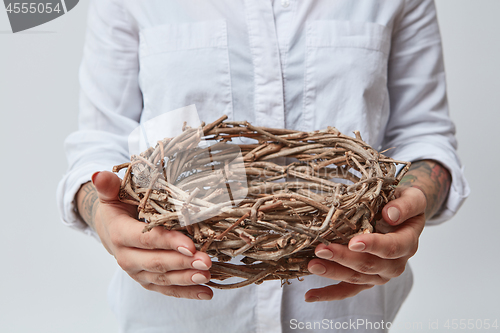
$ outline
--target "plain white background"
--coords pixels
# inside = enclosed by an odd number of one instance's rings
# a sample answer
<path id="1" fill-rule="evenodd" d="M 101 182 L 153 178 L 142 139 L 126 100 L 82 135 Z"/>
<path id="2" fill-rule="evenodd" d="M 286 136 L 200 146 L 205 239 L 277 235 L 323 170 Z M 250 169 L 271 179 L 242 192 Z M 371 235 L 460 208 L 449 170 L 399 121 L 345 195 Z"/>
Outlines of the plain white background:
<path id="1" fill-rule="evenodd" d="M 78 96 L 78 68 L 82 53 L 88 2 L 82 1 L 72 11 L 56 20 L 22 33 L 12 35 L 5 10 L 0 7 L 0 136 L 2 160 L 0 164 L 0 205 L 3 217 L 0 224 L 0 332 L 51 332 L 117 332 L 117 324 L 107 304 L 106 296 L 107 286 L 116 266 L 114 259 L 94 240 L 61 225 L 55 202 L 56 186 L 67 166 L 63 150 L 63 139 L 77 127 Z M 460 154 L 473 192 L 457 216 L 445 224 L 424 229 L 418 254 L 411 261 L 415 280 L 413 289 L 393 325 L 399 327 L 390 332 L 431 331 L 428 324 L 439 325 L 438 332 L 449 331 L 444 327 L 446 320 L 477 324 L 488 318 L 491 324 L 496 318 L 500 326 L 499 242 L 500 226 L 497 208 L 500 182 L 496 174 L 500 161 L 499 146 L 500 102 L 500 19 L 500 0 L 436 0 L 444 45 L 451 115 L 457 126 Z"/>

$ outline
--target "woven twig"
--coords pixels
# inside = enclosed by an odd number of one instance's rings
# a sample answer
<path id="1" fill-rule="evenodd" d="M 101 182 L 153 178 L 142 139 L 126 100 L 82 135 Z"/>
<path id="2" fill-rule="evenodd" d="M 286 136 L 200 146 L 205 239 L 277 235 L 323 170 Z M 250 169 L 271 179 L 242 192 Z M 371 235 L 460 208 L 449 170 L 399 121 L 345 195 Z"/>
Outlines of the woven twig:
<path id="1" fill-rule="evenodd" d="M 226 115 L 200 129 L 185 128 L 181 135 L 160 141 L 155 148 L 150 148 L 138 156 L 133 155 L 130 162 L 114 167 L 115 172 L 127 167 L 121 186 L 120 197 L 122 201 L 138 206 L 139 217 L 147 221 L 144 233 L 158 226 L 182 232 L 190 237 L 198 250 L 208 253 L 215 260 L 210 270 L 212 279 L 221 280 L 239 276 L 244 281 L 233 284 L 218 284 L 211 281 L 207 284 L 216 288 L 229 289 L 269 280 L 279 279 L 283 282 L 309 274 L 306 263 L 314 256 L 314 248 L 321 242 L 347 244 L 351 238 L 358 234 L 376 232 L 375 223 L 384 204 L 394 198 L 394 189 L 410 166 L 410 162 L 396 161 L 381 154 L 362 141 L 359 131 L 352 137 L 344 135 L 334 128 L 312 132 L 256 127 L 246 122 L 225 121 Z M 230 169 L 226 161 L 234 157 L 227 150 L 217 160 L 219 169 L 234 174 L 246 174 L 249 194 L 235 207 L 226 207 L 218 211 L 215 203 L 220 192 L 215 189 L 213 176 L 214 162 L 199 157 L 207 150 L 195 145 L 202 136 L 204 140 L 225 143 L 236 137 L 253 138 L 257 143 L 238 145 L 243 157 L 244 169 Z M 196 215 L 208 210 L 218 212 L 202 222 L 184 227 L 179 222 L 181 216 Z M 226 262 L 239 255 L 244 255 L 241 266 Z M 276 158 L 285 157 L 295 161 L 286 165 L 276 164 Z M 396 164 L 404 164 L 404 169 L 396 176 Z M 186 166 L 197 171 L 186 176 Z M 212 151 L 217 151 L 217 144 L 212 147 Z M 176 207 L 183 207 L 180 213 Z"/>

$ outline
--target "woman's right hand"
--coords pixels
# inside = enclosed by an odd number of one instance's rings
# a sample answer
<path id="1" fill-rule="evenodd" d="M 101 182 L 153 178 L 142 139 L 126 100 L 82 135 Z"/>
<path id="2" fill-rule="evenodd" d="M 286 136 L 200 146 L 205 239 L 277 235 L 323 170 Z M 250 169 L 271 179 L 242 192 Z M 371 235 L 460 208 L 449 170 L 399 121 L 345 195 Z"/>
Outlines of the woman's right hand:
<path id="1" fill-rule="evenodd" d="M 122 269 L 145 288 L 169 296 L 192 299 L 207 300 L 213 298 L 213 291 L 208 287 L 200 284 L 208 282 L 210 278 L 209 268 L 212 262 L 206 253 L 197 251 L 191 239 L 178 231 L 169 231 L 157 226 L 148 232 L 143 233 L 144 223 L 137 220 L 137 207 L 118 201 L 121 178 L 110 172 L 105 171 L 97 173 L 92 176 L 92 182 L 84 185 L 77 194 L 78 208 L 83 218 L 97 233 L 108 252 L 116 258 L 117 262 Z"/>

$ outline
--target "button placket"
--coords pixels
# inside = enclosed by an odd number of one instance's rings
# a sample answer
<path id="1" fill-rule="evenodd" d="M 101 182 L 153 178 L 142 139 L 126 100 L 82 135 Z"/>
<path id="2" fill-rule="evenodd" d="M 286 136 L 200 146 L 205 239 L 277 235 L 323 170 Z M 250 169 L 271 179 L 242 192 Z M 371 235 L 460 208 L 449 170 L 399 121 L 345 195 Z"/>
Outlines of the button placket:
<path id="1" fill-rule="evenodd" d="M 287 74 L 287 63 L 290 40 L 292 36 L 293 27 L 295 26 L 294 17 L 296 14 L 297 2 L 291 2 L 291 0 L 280 0 L 280 5 L 276 2 L 273 7 L 275 20 L 276 32 L 278 40 L 280 56 L 282 77 L 283 79 L 283 97 L 284 113 L 286 114 L 287 110 L 286 105 L 286 96 Z M 285 117 L 285 125 L 286 123 L 286 115 Z"/>
<path id="2" fill-rule="evenodd" d="M 250 47 L 254 68 L 254 100 L 255 120 L 258 126 L 262 126 L 283 128 L 285 124 L 284 119 L 284 107 L 282 98 L 277 98 L 277 96 L 283 96 L 283 85 L 281 67 L 281 62 L 272 3 L 250 0 L 246 0 L 245 3 Z"/>

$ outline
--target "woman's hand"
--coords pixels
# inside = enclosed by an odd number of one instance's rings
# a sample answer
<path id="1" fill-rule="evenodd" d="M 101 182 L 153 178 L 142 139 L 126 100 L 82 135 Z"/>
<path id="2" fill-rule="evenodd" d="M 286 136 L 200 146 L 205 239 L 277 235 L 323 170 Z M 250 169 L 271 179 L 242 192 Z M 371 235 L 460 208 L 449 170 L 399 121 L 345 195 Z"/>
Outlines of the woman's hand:
<path id="1" fill-rule="evenodd" d="M 149 232 L 143 233 L 144 224 L 136 219 L 136 207 L 119 201 L 118 196 L 120 185 L 120 178 L 110 172 L 95 173 L 92 178 L 93 184 L 89 183 L 83 185 L 77 195 L 78 207 L 80 213 L 84 219 L 98 234 L 102 243 L 109 253 L 114 256 L 122 269 L 145 288 L 169 296 L 194 299 L 207 300 L 212 299 L 213 293 L 209 287 L 200 285 L 209 281 L 211 261 L 207 254 L 196 250 L 194 244 L 191 239 L 179 232 L 166 230 L 162 228 L 154 228 Z"/>
<path id="2" fill-rule="evenodd" d="M 407 188 L 400 192 L 399 198 L 393 201 L 384 208 L 383 213 L 384 219 L 393 225 L 400 225 L 392 232 L 383 235 L 377 233 L 360 235 L 352 238 L 347 246 L 338 244 L 318 245 L 315 251 L 316 256 L 323 259 L 314 259 L 309 262 L 308 269 L 311 273 L 342 282 L 322 288 L 309 290 L 305 296 L 307 302 L 339 300 L 354 296 L 361 291 L 378 285 L 387 283 L 390 279 L 400 275 L 404 272 L 407 260 L 416 253 L 418 245 L 418 239 L 423 229 L 425 223 L 424 212 L 426 204 L 425 195 L 417 188 Z"/>
<path id="3" fill-rule="evenodd" d="M 405 176 L 395 192 L 396 199 L 388 203 L 382 211 L 384 221 L 377 221 L 377 227 L 382 222 L 385 234 L 379 233 L 358 235 L 352 238 L 347 246 L 338 244 L 318 245 L 315 251 L 316 256 L 323 259 L 314 259 L 309 262 L 308 269 L 311 273 L 340 281 L 338 284 L 308 291 L 305 296 L 306 302 L 339 300 L 354 296 L 363 290 L 386 283 L 392 278 L 399 276 L 404 272 L 408 259 L 416 253 L 418 246 L 418 239 L 425 225 L 426 217 L 434 215 L 446 198 L 449 189 L 451 177 L 446 169 L 436 162 L 426 160 L 415 163 L 409 173 Z"/>

